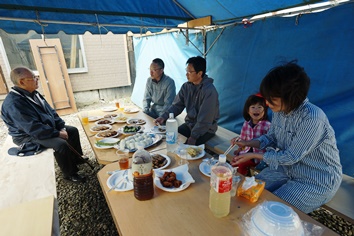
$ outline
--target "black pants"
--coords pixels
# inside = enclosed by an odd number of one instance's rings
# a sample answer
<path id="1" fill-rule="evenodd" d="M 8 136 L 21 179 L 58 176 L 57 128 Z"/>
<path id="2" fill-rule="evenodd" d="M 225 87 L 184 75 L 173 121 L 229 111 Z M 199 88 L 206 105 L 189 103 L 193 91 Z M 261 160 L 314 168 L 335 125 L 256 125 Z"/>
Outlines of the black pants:
<path id="1" fill-rule="evenodd" d="M 41 140 L 31 138 L 31 137 L 27 138 L 20 143 L 16 143 L 14 139 L 14 142 L 18 145 L 24 142 L 34 142 L 39 144 L 47 148 L 53 148 L 55 152 L 54 151 L 54 156 L 61 170 L 65 176 L 72 175 L 78 171 L 77 165 L 84 162 L 80 157 L 71 150 L 67 144 L 68 143 L 81 155 L 83 154 L 80 141 L 79 133 L 76 127 L 69 126 L 65 126 L 66 130 L 68 134 L 68 140 L 65 140 L 59 137 Z"/>
<path id="2" fill-rule="evenodd" d="M 215 133 L 208 133 L 208 132 L 198 138 L 195 145 L 197 146 L 203 144 L 204 144 L 210 139 L 214 136 L 215 136 Z M 191 134 L 191 130 L 187 124 L 185 123 L 178 127 L 178 132 L 188 138 L 189 138 Z"/>

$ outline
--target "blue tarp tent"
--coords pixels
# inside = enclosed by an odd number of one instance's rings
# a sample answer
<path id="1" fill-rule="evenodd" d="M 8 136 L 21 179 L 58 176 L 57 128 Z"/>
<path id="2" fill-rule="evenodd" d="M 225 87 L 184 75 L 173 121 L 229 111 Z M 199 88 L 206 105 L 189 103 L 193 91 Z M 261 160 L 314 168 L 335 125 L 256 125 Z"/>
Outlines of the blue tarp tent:
<path id="1" fill-rule="evenodd" d="M 349 4 L 314 14 L 303 15 L 300 19 L 295 17 L 278 17 L 256 22 L 246 28 L 241 25 L 225 27 L 225 31 L 221 29 L 207 32 L 206 43 L 206 48 L 210 49 L 207 55 L 207 74 L 214 79 L 215 85 L 219 93 L 221 117 L 218 124 L 239 134 L 243 122 L 242 111 L 244 102 L 249 95 L 258 91 L 260 82 L 267 72 L 273 67 L 284 61 L 297 59 L 299 64 L 304 67 L 311 79 L 311 86 L 309 94 L 310 101 L 322 108 L 325 112 L 335 130 L 344 173 L 354 177 L 354 169 L 352 149 L 354 137 L 354 73 L 353 69 L 354 57 L 354 26 L 354 4 Z M 201 33 L 188 34 L 191 41 L 187 46 L 185 36 L 179 32 L 173 32 L 168 34 L 158 35 L 151 37 L 135 37 L 134 42 L 137 71 L 136 82 L 133 93 L 133 99 L 138 105 L 142 105 L 144 87 L 149 74 L 148 70 L 151 60 L 156 57 L 162 58 L 165 62 L 165 73 L 175 79 L 178 92 L 182 83 L 186 81 L 185 71 L 186 61 L 190 56 L 201 55 L 203 45 L 199 43 L 202 39 Z M 217 42 L 212 45 L 217 38 Z"/>
<path id="2" fill-rule="evenodd" d="M 322 108 L 327 114 L 336 134 L 344 173 L 354 177 L 354 167 L 352 149 L 354 133 L 354 94 L 354 71 L 351 69 L 354 61 L 354 6 L 353 2 L 318 13 L 297 15 L 289 18 L 277 17 L 256 21 L 244 28 L 240 23 L 242 19 L 269 12 L 274 12 L 291 7 L 300 6 L 312 3 L 324 3 L 328 1 L 316 1 L 290 0 L 286 1 L 264 0 L 247 1 L 209 0 L 190 1 L 184 0 L 118 1 L 104 0 L 98 1 L 88 0 L 84 2 L 64 0 L 60 1 L 30 0 L 2 0 L 0 4 L 0 28 L 10 33 L 25 33 L 32 29 L 39 33 L 56 33 L 61 30 L 69 34 L 81 34 L 87 31 L 96 34 L 104 34 L 110 31 L 114 33 L 125 33 L 130 30 L 135 33 L 156 32 L 163 28 L 174 29 L 178 24 L 201 17 L 211 16 L 213 29 L 206 32 L 205 39 L 202 33 L 189 31 L 189 44 L 184 34 L 185 29 L 179 31 L 145 37 L 134 38 L 137 77 L 132 98 L 137 104 L 141 104 L 142 94 L 148 74 L 148 68 L 153 57 L 161 57 L 166 63 L 166 73 L 175 79 L 178 89 L 185 80 L 185 63 L 188 57 L 205 54 L 208 64 L 207 73 L 214 78 L 220 97 L 220 106 L 221 114 L 220 125 L 239 133 L 243 119 L 241 113 L 247 95 L 258 91 L 259 83 L 268 70 L 284 60 L 298 59 L 299 64 L 303 66 L 310 76 L 312 82 L 309 97 L 311 101 Z M 335 5 L 341 1 L 336 1 L 331 5 Z"/>

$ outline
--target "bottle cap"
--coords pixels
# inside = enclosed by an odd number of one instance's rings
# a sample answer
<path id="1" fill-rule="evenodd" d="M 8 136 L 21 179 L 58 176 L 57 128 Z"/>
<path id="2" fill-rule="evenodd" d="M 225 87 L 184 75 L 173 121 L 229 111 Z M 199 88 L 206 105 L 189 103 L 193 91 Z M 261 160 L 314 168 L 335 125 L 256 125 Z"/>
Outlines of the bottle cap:
<path id="1" fill-rule="evenodd" d="M 173 119 L 174 117 L 174 113 L 169 113 L 169 118 Z"/>
<path id="2" fill-rule="evenodd" d="M 222 154 L 220 154 L 219 157 L 219 162 L 224 163 L 226 162 L 226 155 Z"/>

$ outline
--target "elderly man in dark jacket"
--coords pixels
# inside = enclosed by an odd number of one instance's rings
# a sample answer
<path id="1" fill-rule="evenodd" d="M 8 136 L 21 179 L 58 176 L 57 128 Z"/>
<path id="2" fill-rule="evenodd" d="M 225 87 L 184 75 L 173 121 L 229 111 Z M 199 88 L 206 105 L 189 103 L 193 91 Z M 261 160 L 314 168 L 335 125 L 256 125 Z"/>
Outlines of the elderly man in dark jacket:
<path id="1" fill-rule="evenodd" d="M 83 155 L 77 128 L 70 126 L 66 126 L 64 121 L 58 115 L 55 111 L 36 90 L 38 87 L 38 79 L 31 70 L 25 67 L 17 67 L 11 71 L 10 77 L 14 85 L 4 101 L 1 110 L 1 115 L 8 128 L 9 133 L 12 137 L 15 144 L 20 145 L 27 142 L 37 143 L 47 148 L 53 148 L 55 158 L 66 179 L 73 182 L 78 183 L 85 181 L 85 177 L 79 175 L 77 165 L 86 162 L 81 156 Z"/>

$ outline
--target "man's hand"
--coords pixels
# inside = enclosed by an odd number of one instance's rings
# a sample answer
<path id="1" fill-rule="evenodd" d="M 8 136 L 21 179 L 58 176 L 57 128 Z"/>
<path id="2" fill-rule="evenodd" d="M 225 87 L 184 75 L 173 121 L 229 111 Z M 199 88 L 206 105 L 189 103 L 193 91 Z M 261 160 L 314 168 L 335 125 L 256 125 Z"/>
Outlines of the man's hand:
<path id="1" fill-rule="evenodd" d="M 162 125 L 165 121 L 165 119 L 161 117 L 159 117 L 154 120 L 155 125 Z"/>
<path id="2" fill-rule="evenodd" d="M 61 130 L 59 134 L 59 137 L 65 140 L 68 140 L 68 134 L 66 130 Z"/>
<path id="3" fill-rule="evenodd" d="M 191 145 L 195 145 L 196 143 L 196 139 L 192 138 L 194 137 L 189 137 L 187 140 L 187 144 Z"/>

